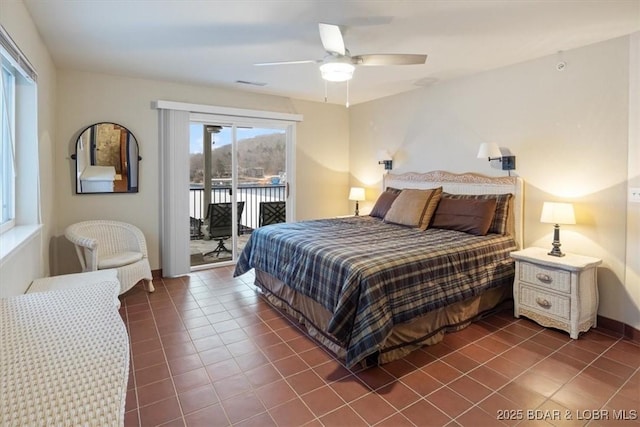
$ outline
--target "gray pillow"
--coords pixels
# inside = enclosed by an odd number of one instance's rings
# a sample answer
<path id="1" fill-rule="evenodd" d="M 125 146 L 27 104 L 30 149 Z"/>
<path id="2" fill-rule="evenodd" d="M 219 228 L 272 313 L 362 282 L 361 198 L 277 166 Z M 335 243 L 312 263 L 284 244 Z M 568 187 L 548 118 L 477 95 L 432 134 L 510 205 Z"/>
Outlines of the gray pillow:
<path id="1" fill-rule="evenodd" d="M 384 192 L 380 194 L 371 212 L 370 211 L 370 216 L 377 217 L 383 219 L 387 213 L 393 203 L 400 193 L 400 191 L 389 191 L 389 189 Z"/>
<path id="2" fill-rule="evenodd" d="M 513 195 L 509 193 L 505 194 L 483 194 L 479 195 L 461 194 L 451 194 L 446 192 L 442 194 L 442 198 L 453 199 L 496 199 L 496 208 L 494 216 L 488 231 L 488 233 L 493 233 L 503 235 L 507 234 L 508 230 L 507 229 L 510 210 L 510 206 Z"/>
<path id="3" fill-rule="evenodd" d="M 435 228 L 448 229 L 460 231 L 475 235 L 483 236 L 487 234 L 495 213 L 497 202 L 495 198 L 491 199 L 463 199 L 441 198 L 433 217 L 431 227 Z"/>

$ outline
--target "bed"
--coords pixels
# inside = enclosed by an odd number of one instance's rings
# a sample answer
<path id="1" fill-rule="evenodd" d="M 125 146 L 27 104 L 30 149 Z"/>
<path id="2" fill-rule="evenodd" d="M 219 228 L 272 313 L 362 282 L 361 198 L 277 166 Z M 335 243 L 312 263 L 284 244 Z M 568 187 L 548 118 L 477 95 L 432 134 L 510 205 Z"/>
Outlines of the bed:
<path id="1" fill-rule="evenodd" d="M 114 182 L 116 178 L 116 171 L 114 166 L 96 166 L 92 165 L 86 167 L 80 176 L 81 188 L 81 192 L 86 193 L 99 193 L 106 192 L 110 193 L 114 191 Z"/>
<path id="2" fill-rule="evenodd" d="M 347 367 L 379 365 L 403 357 L 421 346 L 440 342 L 446 332 L 459 330 L 511 300 L 514 265 L 509 253 L 522 247 L 522 181 L 517 177 L 488 177 L 472 173 L 460 174 L 436 171 L 425 173 L 386 174 L 383 190 L 370 215 L 305 221 L 265 226 L 254 231 L 241 254 L 234 273 L 237 277 L 255 268 L 255 284 L 271 304 L 301 322 L 315 339 L 345 361 Z"/>

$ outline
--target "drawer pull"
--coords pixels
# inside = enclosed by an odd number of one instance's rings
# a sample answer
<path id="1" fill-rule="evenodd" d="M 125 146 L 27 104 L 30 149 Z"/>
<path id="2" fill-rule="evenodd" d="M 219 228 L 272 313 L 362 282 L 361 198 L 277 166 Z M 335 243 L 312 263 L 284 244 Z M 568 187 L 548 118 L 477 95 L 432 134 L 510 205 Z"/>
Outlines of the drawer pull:
<path id="1" fill-rule="evenodd" d="M 536 278 L 540 281 L 544 283 L 551 283 L 553 280 L 551 276 L 547 274 L 540 273 L 536 273 Z"/>
<path id="2" fill-rule="evenodd" d="M 536 303 L 541 307 L 547 309 L 549 309 L 550 308 L 552 304 L 548 300 L 537 297 L 536 299 Z"/>

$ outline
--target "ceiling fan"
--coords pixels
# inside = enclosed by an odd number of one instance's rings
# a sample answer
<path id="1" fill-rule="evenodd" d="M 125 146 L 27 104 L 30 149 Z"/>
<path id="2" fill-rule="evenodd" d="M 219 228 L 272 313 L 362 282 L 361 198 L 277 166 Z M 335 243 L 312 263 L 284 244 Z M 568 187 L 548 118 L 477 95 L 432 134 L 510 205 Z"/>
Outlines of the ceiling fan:
<path id="1" fill-rule="evenodd" d="M 346 47 L 340 27 L 336 25 L 323 23 L 319 23 L 319 31 L 322 44 L 328 54 L 321 60 L 309 60 L 289 61 L 258 63 L 254 65 L 260 66 L 294 64 L 309 63 L 321 63 L 320 69 L 323 79 L 327 81 L 336 82 L 348 81 L 353 77 L 353 73 L 356 65 L 361 66 L 414 65 L 425 63 L 427 55 L 419 54 L 368 54 L 352 56 Z"/>

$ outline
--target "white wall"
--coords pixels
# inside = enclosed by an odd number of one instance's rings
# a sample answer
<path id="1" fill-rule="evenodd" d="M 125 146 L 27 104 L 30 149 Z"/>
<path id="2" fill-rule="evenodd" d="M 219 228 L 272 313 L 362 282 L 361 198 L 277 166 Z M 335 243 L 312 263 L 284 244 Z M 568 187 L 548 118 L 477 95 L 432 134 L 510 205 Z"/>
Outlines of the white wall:
<path id="1" fill-rule="evenodd" d="M 159 99 L 209 105 L 302 114 L 305 120 L 297 126 L 296 164 L 298 188 L 297 219 L 342 214 L 345 210 L 345 202 L 334 204 L 346 193 L 348 184 L 347 161 L 335 162 L 335 154 L 339 149 L 346 153 L 348 134 L 346 110 L 332 105 L 308 102 L 293 102 L 286 98 L 218 88 L 186 85 L 145 79 L 139 79 L 70 70 L 59 70 L 58 83 L 59 92 L 57 145 L 55 154 L 56 176 L 56 200 L 57 218 L 54 245 L 57 254 L 54 274 L 78 271 L 79 266 L 71 246 L 63 236 L 64 229 L 74 222 L 95 218 L 122 220 L 138 225 L 146 236 L 152 269 L 160 269 L 160 191 L 158 129 L 158 111 L 151 108 L 151 102 Z M 75 142 L 79 132 L 88 125 L 101 121 L 112 121 L 126 126 L 137 138 L 141 157 L 139 194 L 75 195 L 75 166 L 70 157 L 75 148 Z M 327 203 L 304 190 L 306 183 L 313 182 L 319 178 L 327 184 L 320 190 Z"/>
<path id="2" fill-rule="evenodd" d="M 353 183 L 368 185 L 370 197 L 363 210 L 370 207 L 379 191 L 382 167 L 377 165 L 376 151 L 386 147 L 394 156 L 394 172 L 448 170 L 455 172 L 474 171 L 490 175 L 506 174 L 486 161 L 475 158 L 480 143 L 494 141 L 517 156 L 517 173 L 525 182 L 525 246 L 551 247 L 552 227 L 539 221 L 542 202 L 548 200 L 572 201 L 575 206 L 578 225 L 561 227 L 562 250 L 602 258 L 604 264 L 598 269 L 600 297 L 599 314 L 640 328 L 638 296 L 630 297 L 639 284 L 625 282 L 627 239 L 627 207 L 626 196 L 629 142 L 629 38 L 625 37 L 457 80 L 445 82 L 420 90 L 354 106 L 350 110 L 350 168 Z M 562 60 L 568 65 L 560 73 L 555 65 Z M 637 231 L 632 239 L 638 244 Z"/>
<path id="3" fill-rule="evenodd" d="M 47 50 L 22 1 L 0 1 L 0 22 L 33 65 L 38 74 L 38 145 L 40 164 L 33 164 L 33 168 L 39 171 L 40 210 L 43 226 L 38 238 L 25 243 L 7 258 L 0 267 L 0 281 L 3 287 L 9 281 L 13 293 L 21 293 L 27 288 L 32 279 L 46 275 L 49 270 L 49 242 L 55 220 L 54 195 L 55 190 L 53 153 L 55 149 L 56 117 L 56 69 Z"/>
<path id="4" fill-rule="evenodd" d="M 640 188 L 640 32 L 633 34 L 630 41 L 629 104 L 629 142 L 628 165 L 628 181 L 629 187 Z M 627 210 L 627 245 L 625 286 L 630 297 L 625 300 L 622 309 L 626 312 L 631 313 L 635 312 L 635 328 L 640 330 L 640 310 L 638 309 L 640 300 L 640 203 L 633 203 L 629 202 Z"/>
<path id="5" fill-rule="evenodd" d="M 297 188 L 296 219 L 300 220 L 344 215 L 349 212 L 348 192 L 349 178 L 349 125 L 347 109 L 343 106 L 294 100 L 293 104 L 297 110 L 304 111 L 305 119 L 303 125 L 298 127 L 298 148 L 296 152 L 297 172 L 296 184 Z"/>

